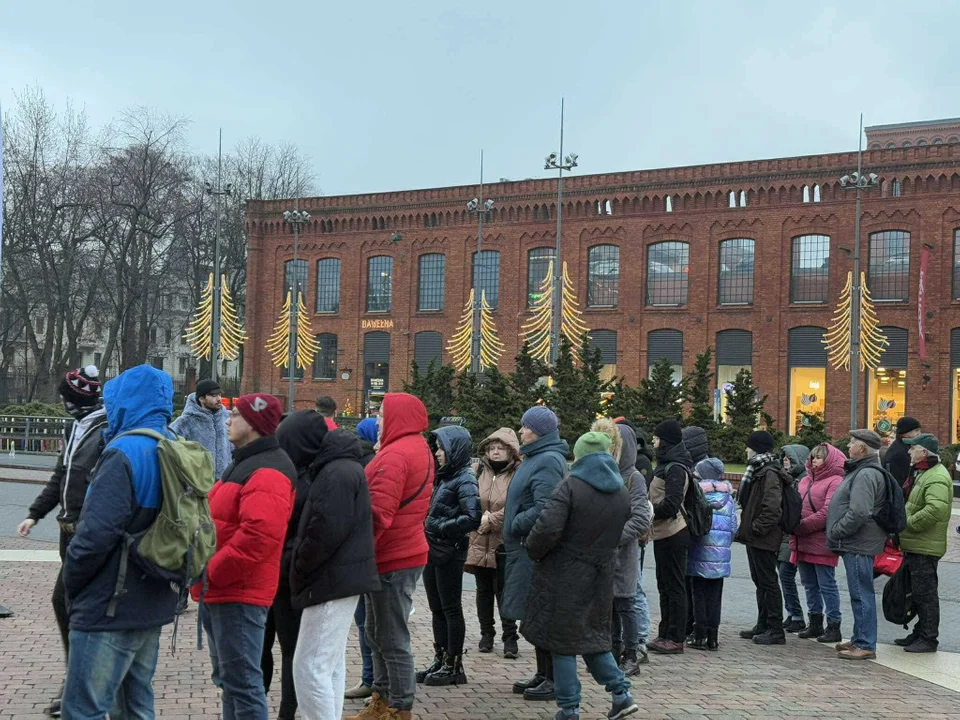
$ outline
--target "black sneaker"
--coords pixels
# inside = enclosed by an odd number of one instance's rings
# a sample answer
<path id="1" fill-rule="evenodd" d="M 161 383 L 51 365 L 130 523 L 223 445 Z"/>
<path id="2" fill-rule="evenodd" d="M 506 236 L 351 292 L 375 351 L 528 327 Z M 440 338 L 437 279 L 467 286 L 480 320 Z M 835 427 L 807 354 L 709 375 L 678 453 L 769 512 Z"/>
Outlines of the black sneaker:
<path id="1" fill-rule="evenodd" d="M 918 637 L 914 642 L 904 648 L 904 651 L 910 653 L 935 653 L 938 649 L 938 644 L 937 642 Z"/>
<path id="2" fill-rule="evenodd" d="M 516 659 L 519 655 L 518 642 L 515 637 L 503 640 L 503 657 L 507 659 Z"/>
<path id="3" fill-rule="evenodd" d="M 614 694 L 612 707 L 607 716 L 609 720 L 619 720 L 633 714 L 638 712 L 639 709 L 629 692 L 619 694 Z"/>
<path id="4" fill-rule="evenodd" d="M 740 631 L 739 636 L 744 639 L 751 640 L 756 636 L 761 634 L 765 632 L 766 630 L 758 625 L 753 626 L 755 627 L 749 629 Z"/>
<path id="5" fill-rule="evenodd" d="M 531 701 L 554 701 L 556 698 L 555 686 L 553 680 L 544 679 L 540 684 L 535 687 L 529 688 L 523 693 L 524 700 Z"/>
<path id="6" fill-rule="evenodd" d="M 753 643 L 760 645 L 785 645 L 785 635 L 782 630 L 778 633 L 769 630 L 753 637 Z"/>
<path id="7" fill-rule="evenodd" d="M 798 633 L 806 629 L 807 625 L 803 619 L 789 619 L 789 617 L 784 626 L 784 630 L 788 633 Z"/>
<path id="8" fill-rule="evenodd" d="M 512 689 L 513 694 L 521 695 L 530 689 L 538 686 L 546 680 L 545 676 L 536 673 L 533 677 L 528 680 L 517 681 L 513 684 Z"/>
<path id="9" fill-rule="evenodd" d="M 915 632 L 912 632 L 906 636 L 902 638 L 898 638 L 894 640 L 895 645 L 903 647 L 907 647 L 914 643 L 919 637 Z"/>
<path id="10" fill-rule="evenodd" d="M 493 651 L 494 643 L 494 637 L 491 635 L 483 635 L 480 640 L 478 645 L 478 649 L 480 653 L 490 653 Z"/>

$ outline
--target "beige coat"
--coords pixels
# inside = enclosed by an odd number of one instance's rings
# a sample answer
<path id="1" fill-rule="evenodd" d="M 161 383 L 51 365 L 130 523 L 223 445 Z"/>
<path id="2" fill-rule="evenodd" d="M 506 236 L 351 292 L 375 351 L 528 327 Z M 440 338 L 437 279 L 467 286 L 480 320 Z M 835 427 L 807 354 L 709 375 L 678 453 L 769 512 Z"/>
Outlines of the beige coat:
<path id="1" fill-rule="evenodd" d="M 477 472 L 481 505 L 483 514 L 479 530 L 471 533 L 467 557 L 465 565 L 469 572 L 470 567 L 497 568 L 496 551 L 502 543 L 502 534 L 504 511 L 509 484 L 521 460 L 519 441 L 514 431 L 508 428 L 501 428 L 490 435 L 478 447 L 480 458 L 479 465 L 475 468 Z M 513 460 L 499 474 L 495 474 L 486 457 L 487 446 L 494 441 L 499 441 L 509 448 Z"/>

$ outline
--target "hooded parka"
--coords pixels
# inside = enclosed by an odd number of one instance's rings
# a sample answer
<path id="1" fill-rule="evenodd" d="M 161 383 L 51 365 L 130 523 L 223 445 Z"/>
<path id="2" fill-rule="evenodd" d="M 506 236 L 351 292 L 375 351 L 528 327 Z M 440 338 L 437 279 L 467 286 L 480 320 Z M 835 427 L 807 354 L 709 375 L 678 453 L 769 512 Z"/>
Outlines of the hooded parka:
<path id="1" fill-rule="evenodd" d="M 425 526 L 426 535 L 429 546 L 429 561 L 435 565 L 447 563 L 461 550 L 467 546 L 470 533 L 479 527 L 482 513 L 477 482 L 470 460 L 471 438 L 468 430 L 457 426 L 440 427 L 432 433 L 431 440 L 445 452 L 447 463 L 436 470 L 436 478 Z"/>
<path id="2" fill-rule="evenodd" d="M 508 488 L 516 470 L 520 463 L 520 447 L 515 432 L 506 428 L 502 428 L 489 435 L 479 446 L 478 485 L 482 514 L 480 528 L 471 534 L 466 563 L 466 567 L 497 568 L 497 550 L 503 543 L 502 535 L 504 512 Z M 510 462 L 498 472 L 494 470 L 486 456 L 488 446 L 494 442 L 498 442 L 505 446 L 510 454 Z"/>

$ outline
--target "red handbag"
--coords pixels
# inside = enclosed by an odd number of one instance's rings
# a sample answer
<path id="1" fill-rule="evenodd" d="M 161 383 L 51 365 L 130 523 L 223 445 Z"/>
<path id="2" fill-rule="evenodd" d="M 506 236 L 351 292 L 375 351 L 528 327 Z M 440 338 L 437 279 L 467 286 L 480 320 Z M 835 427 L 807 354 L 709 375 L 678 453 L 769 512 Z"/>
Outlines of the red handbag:
<path id="1" fill-rule="evenodd" d="M 903 561 L 903 554 L 892 542 L 888 540 L 884 549 L 880 554 L 876 556 L 874 564 L 874 576 L 880 575 L 893 576 L 900 567 Z"/>

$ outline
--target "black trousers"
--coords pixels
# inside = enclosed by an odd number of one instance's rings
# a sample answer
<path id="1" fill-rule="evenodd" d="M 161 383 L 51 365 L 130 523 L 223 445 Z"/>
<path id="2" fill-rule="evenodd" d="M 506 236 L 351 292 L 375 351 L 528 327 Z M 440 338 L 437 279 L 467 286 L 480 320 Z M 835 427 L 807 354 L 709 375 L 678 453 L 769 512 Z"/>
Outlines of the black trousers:
<path id="1" fill-rule="evenodd" d="M 494 601 L 499 611 L 502 601 L 502 592 L 504 585 L 506 560 L 504 546 L 502 545 L 496 550 L 496 568 L 474 567 L 473 572 L 476 583 L 476 606 L 482 637 L 494 637 L 496 633 L 496 625 L 494 615 Z M 500 617 L 503 633 L 502 637 L 504 641 L 516 639 L 518 635 L 516 622 Z"/>
<path id="2" fill-rule="evenodd" d="M 551 652 L 535 647 L 536 665 L 536 673 L 551 681 L 554 679 L 553 668 L 553 657 Z"/>
<path id="3" fill-rule="evenodd" d="M 709 579 L 695 576 L 689 578 L 693 596 L 693 610 L 696 629 L 701 632 L 708 630 L 715 630 L 719 628 L 721 617 L 723 578 Z"/>
<path id="4" fill-rule="evenodd" d="M 685 629 L 687 637 L 694 632 L 695 620 L 694 608 L 693 577 L 691 576 L 686 576 L 685 581 L 685 586 L 687 602 L 687 613 Z"/>
<path id="5" fill-rule="evenodd" d="M 755 585 L 758 610 L 757 626 L 761 631 L 770 630 L 776 633 L 782 632 L 783 610 L 783 600 L 779 580 L 777 559 L 778 555 L 777 551 L 770 551 L 748 546 L 746 550 L 751 577 Z"/>
<path id="6" fill-rule="evenodd" d="M 660 605 L 661 619 L 659 627 L 659 637 L 678 643 L 684 642 L 687 610 L 687 603 L 685 583 L 685 574 L 689 544 L 689 531 L 685 528 L 672 536 L 654 541 L 654 549 L 657 585 L 660 597 Z"/>
<path id="7" fill-rule="evenodd" d="M 279 640 L 281 652 L 281 701 L 278 716 L 280 720 L 293 720 L 297 711 L 298 704 L 293 676 L 293 661 L 300 627 L 301 611 L 293 608 L 291 602 L 291 591 L 287 582 L 281 581 L 273 605 L 269 608 L 265 629 L 265 635 L 261 661 L 265 692 L 269 694 L 274 668 L 273 648 L 275 640 Z"/>
<path id="8" fill-rule="evenodd" d="M 612 642 L 613 646 L 619 646 L 628 651 L 636 651 L 638 646 L 638 631 L 637 620 L 634 605 L 634 597 L 613 598 Z"/>
<path id="9" fill-rule="evenodd" d="M 51 598 L 56 620 L 63 644 L 65 659 L 69 653 L 69 618 L 66 605 L 65 590 L 63 580 L 63 566 L 62 563 L 56 579 Z M 59 553 L 62 561 L 64 561 L 67 547 L 73 535 L 65 532 L 61 529 L 59 540 Z"/>
<path id="10" fill-rule="evenodd" d="M 917 613 L 917 623 L 913 632 L 918 636 L 934 643 L 938 642 L 940 615 L 940 609 L 938 589 L 938 558 L 931 556 L 913 553 L 904 552 L 904 560 L 909 570 L 914 605 Z"/>
<path id="11" fill-rule="evenodd" d="M 423 573 L 423 580 L 432 617 L 434 644 L 453 657 L 462 656 L 465 636 L 465 622 L 462 603 L 463 568 L 467 552 L 465 548 L 456 552 L 448 562 L 439 565 L 428 561 Z"/>

